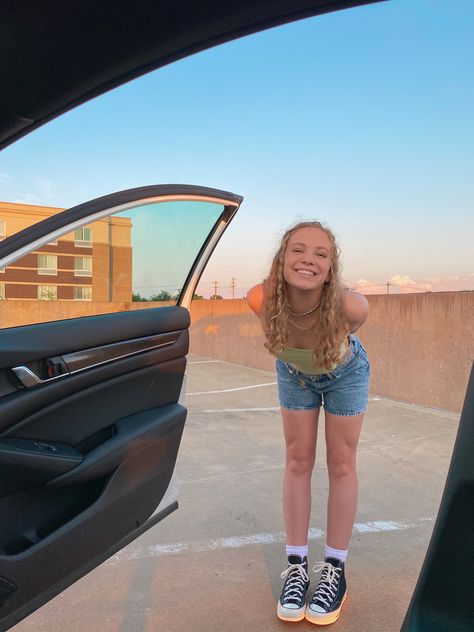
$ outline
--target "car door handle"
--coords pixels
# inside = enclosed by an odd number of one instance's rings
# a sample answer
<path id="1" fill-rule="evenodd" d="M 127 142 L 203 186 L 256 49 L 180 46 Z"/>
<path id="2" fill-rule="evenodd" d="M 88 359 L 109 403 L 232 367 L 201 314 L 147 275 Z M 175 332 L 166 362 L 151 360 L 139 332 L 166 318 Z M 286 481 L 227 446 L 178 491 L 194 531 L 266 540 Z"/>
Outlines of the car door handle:
<path id="1" fill-rule="evenodd" d="M 60 356 L 51 357 L 46 360 L 46 377 L 40 377 L 33 370 L 26 366 L 14 367 L 10 369 L 23 386 L 29 389 L 48 384 L 58 379 L 73 375 L 85 370 L 94 368 L 107 363 L 118 361 L 137 354 L 158 349 L 172 345 L 179 339 L 183 332 L 179 330 L 119 342 L 75 352 Z"/>
<path id="2" fill-rule="evenodd" d="M 13 367 L 11 370 L 22 384 L 26 388 L 31 388 L 42 385 L 47 384 L 59 379 L 69 376 L 70 374 L 68 371 L 59 375 L 44 379 L 37 376 L 32 370 L 25 366 L 20 366 L 18 367 Z"/>

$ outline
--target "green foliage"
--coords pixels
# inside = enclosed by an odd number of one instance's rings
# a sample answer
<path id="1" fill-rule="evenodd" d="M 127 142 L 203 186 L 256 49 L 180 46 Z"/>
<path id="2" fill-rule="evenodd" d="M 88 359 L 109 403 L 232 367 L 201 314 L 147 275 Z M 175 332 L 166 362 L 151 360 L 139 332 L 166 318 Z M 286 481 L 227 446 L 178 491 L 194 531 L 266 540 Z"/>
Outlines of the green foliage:
<path id="1" fill-rule="evenodd" d="M 141 296 L 140 293 L 136 292 L 138 293 L 132 293 L 132 301 L 135 302 L 141 302 L 145 301 L 145 303 L 148 299 L 144 297 Z"/>
<path id="2" fill-rule="evenodd" d="M 171 295 L 168 291 L 163 290 L 158 293 L 153 294 L 148 298 L 140 296 L 142 295 L 138 292 L 132 292 L 132 302 L 140 302 L 173 301 L 177 301 L 179 295 L 179 291 L 175 296 Z M 204 296 L 194 293 L 192 299 L 193 300 L 204 300 Z M 212 298 L 223 298 L 218 295 Z"/>
<path id="3" fill-rule="evenodd" d="M 174 298 L 167 290 L 163 290 L 158 293 L 156 293 L 150 296 L 149 300 L 152 301 L 170 301 L 174 299 Z"/>

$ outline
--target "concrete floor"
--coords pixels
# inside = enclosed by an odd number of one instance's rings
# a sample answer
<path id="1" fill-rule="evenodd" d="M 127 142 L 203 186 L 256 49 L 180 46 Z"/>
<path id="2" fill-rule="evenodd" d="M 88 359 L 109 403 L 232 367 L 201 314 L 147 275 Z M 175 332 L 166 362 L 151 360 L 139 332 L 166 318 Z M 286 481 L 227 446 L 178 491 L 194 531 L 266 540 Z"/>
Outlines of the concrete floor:
<path id="1" fill-rule="evenodd" d="M 13 632 L 153 632 L 176 632 L 187 629 L 196 632 L 278 631 L 296 625 L 298 630 L 315 630 L 311 623 L 285 624 L 276 618 L 276 604 L 281 588 L 280 572 L 286 567 L 284 528 L 280 502 L 284 452 L 274 373 L 190 355 L 188 369 L 188 418 L 176 470 L 181 486 L 180 509 L 14 628 Z M 363 427 L 358 459 L 360 491 L 359 506 L 347 567 L 349 597 L 338 622 L 332 628 L 342 632 L 394 632 L 399 630 L 429 542 L 451 456 L 459 414 L 372 397 Z M 310 565 L 320 562 L 323 553 L 327 483 L 324 455 L 324 424 L 320 422 L 317 462 L 313 478 L 313 509 L 310 537 Z"/>

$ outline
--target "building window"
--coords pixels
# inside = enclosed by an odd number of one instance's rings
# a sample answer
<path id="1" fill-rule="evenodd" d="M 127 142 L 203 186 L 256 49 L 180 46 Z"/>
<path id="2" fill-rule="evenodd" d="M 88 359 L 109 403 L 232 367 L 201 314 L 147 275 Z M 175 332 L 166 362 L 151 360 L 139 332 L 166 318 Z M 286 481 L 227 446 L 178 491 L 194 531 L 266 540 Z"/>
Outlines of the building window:
<path id="1" fill-rule="evenodd" d="M 73 296 L 74 300 L 81 301 L 92 301 L 92 286 L 75 286 L 73 289 Z"/>
<path id="2" fill-rule="evenodd" d="M 4 300 L 6 298 L 5 295 L 5 285 L 4 283 L 0 283 L 0 300 Z"/>
<path id="3" fill-rule="evenodd" d="M 92 276 L 92 257 L 74 257 L 74 275 L 77 276 L 88 276 L 88 277 Z"/>
<path id="4" fill-rule="evenodd" d="M 47 275 L 57 275 L 57 255 L 38 254 L 38 274 Z"/>
<path id="5" fill-rule="evenodd" d="M 6 223 L 4 220 L 0 220 L 0 240 L 4 240 L 6 237 Z"/>
<path id="6" fill-rule="evenodd" d="M 38 300 L 57 300 L 57 286 L 47 285 L 49 286 L 43 286 L 39 285 L 38 288 Z"/>
<path id="7" fill-rule="evenodd" d="M 92 247 L 92 232 L 90 228 L 83 227 L 83 228 L 76 229 L 74 234 L 75 240 L 75 246 L 82 247 Z"/>

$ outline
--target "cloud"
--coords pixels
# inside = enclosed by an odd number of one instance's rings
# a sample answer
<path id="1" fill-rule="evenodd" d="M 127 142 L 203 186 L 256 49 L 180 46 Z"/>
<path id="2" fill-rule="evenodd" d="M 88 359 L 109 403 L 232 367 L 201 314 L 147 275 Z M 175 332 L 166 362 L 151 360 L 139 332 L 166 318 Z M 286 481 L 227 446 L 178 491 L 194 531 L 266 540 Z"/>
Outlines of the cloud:
<path id="1" fill-rule="evenodd" d="M 356 282 L 345 282 L 349 287 L 364 294 L 381 294 L 386 293 L 386 284 L 378 284 L 375 282 L 370 281 L 366 279 L 360 279 Z"/>
<path id="2" fill-rule="evenodd" d="M 412 290 L 423 291 L 432 291 L 432 284 L 428 282 L 419 282 L 415 281 L 408 276 L 396 274 L 389 279 L 389 285 L 401 292 L 406 291 Z"/>
<path id="3" fill-rule="evenodd" d="M 35 177 L 35 182 L 41 194 L 48 199 L 52 198 L 56 193 L 58 189 L 58 185 L 51 180 L 45 178 Z"/>
<path id="4" fill-rule="evenodd" d="M 0 172 L 0 184 L 6 184 L 12 177 L 11 175 L 4 172 Z"/>
<path id="5" fill-rule="evenodd" d="M 410 276 L 397 274 L 393 276 L 386 283 L 379 283 L 365 279 L 360 279 L 356 282 L 347 282 L 348 286 L 364 294 L 385 294 L 425 292 L 448 291 L 474 290 L 474 273 L 470 273 L 463 277 L 457 275 L 429 277 L 424 278 L 419 281 L 413 280 Z"/>
<path id="6" fill-rule="evenodd" d="M 393 276 L 385 283 L 379 283 L 365 279 L 360 279 L 354 283 L 348 283 L 352 288 L 365 294 L 407 293 L 410 292 L 424 292 L 433 290 L 431 284 L 424 282 L 417 282 L 406 275 L 403 276 L 398 274 Z"/>
<path id="7" fill-rule="evenodd" d="M 469 273 L 468 275 L 462 276 L 453 275 L 444 277 L 436 276 L 438 277 L 430 277 L 423 279 L 423 281 L 431 284 L 433 288 L 433 291 L 449 291 L 472 290 L 474 289 L 474 273 Z"/>
<path id="8" fill-rule="evenodd" d="M 29 204 L 50 205 L 55 203 L 59 189 L 59 185 L 54 181 L 44 178 L 36 176 L 32 180 L 29 187 L 34 193 L 30 192 L 21 194 L 12 202 L 23 204 Z"/>
<path id="9" fill-rule="evenodd" d="M 28 193 L 26 194 L 22 194 L 20 197 L 13 200 L 15 203 L 24 204 L 37 204 L 40 200 L 39 196 L 35 194 Z"/>

